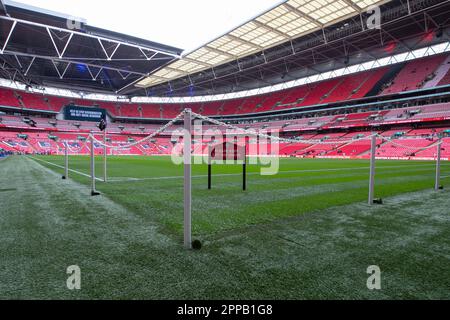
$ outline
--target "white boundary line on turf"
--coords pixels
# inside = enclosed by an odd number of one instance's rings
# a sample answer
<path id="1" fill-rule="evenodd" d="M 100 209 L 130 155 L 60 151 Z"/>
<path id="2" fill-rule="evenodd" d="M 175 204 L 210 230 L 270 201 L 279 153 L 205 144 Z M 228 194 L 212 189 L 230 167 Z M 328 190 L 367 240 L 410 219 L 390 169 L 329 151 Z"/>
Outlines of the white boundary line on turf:
<path id="1" fill-rule="evenodd" d="M 170 180 L 183 179 L 185 176 L 172 176 L 168 177 L 163 177 L 141 178 L 111 178 L 108 182 L 132 182 L 147 181 Z M 351 168 L 345 168 L 323 169 L 299 170 L 281 171 L 277 174 L 301 173 L 314 172 L 331 172 L 349 170 L 368 170 L 370 167 L 353 167 Z M 409 167 L 407 168 L 428 167 L 435 167 L 435 164 L 424 164 L 420 165 L 408 165 L 386 166 L 380 166 L 376 169 L 389 169 L 402 168 Z M 213 176 L 217 177 L 240 176 L 243 174 L 239 173 L 240 174 L 217 174 Z M 208 177 L 207 175 L 196 175 L 191 178 L 203 178 Z M 256 172 L 251 172 L 247 175 L 260 175 L 260 173 Z"/>
<path id="2" fill-rule="evenodd" d="M 37 161 L 43 162 L 56 167 L 63 169 L 66 167 L 58 165 L 47 161 L 36 158 L 32 156 L 27 156 L 30 158 Z M 72 169 L 69 169 L 69 172 L 71 172 L 90 178 L 91 176 L 89 175 Z M 96 177 L 95 179 L 98 181 L 104 181 L 101 179 Z"/>

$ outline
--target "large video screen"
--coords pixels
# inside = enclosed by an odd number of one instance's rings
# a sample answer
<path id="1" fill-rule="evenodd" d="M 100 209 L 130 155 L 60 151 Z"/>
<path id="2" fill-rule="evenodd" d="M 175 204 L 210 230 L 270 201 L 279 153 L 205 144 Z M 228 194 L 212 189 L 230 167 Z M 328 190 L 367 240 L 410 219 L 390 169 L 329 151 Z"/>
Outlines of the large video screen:
<path id="1" fill-rule="evenodd" d="M 106 111 L 104 109 L 96 108 L 85 107 L 75 106 L 67 106 L 64 112 L 64 116 L 65 120 L 85 121 L 96 122 L 100 122 L 101 119 L 105 119 L 106 115 Z"/>

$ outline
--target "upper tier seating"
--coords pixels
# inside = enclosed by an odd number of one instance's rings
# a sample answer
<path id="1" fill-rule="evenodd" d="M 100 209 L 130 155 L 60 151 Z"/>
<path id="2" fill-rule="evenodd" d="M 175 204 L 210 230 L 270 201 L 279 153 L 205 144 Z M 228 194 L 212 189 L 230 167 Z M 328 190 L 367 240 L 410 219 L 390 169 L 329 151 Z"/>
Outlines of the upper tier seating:
<path id="1" fill-rule="evenodd" d="M 112 117 L 147 118 L 161 118 L 170 119 L 178 115 L 184 108 L 189 107 L 195 112 L 207 115 L 229 115 L 254 113 L 326 104 L 365 97 L 373 89 L 381 85 L 380 81 L 389 69 L 389 66 L 361 72 L 340 77 L 307 84 L 297 87 L 260 95 L 221 101 L 186 104 L 142 104 L 123 102 L 112 102 L 69 98 L 38 94 L 9 89 L 0 88 L 0 105 L 18 108 L 26 108 L 47 111 L 60 112 L 63 107 L 71 103 L 83 106 L 99 107 L 107 110 Z M 395 78 L 390 86 L 384 90 L 383 94 L 387 94 L 419 89 L 419 88 L 450 83 L 450 73 L 449 68 L 450 56 L 446 54 L 441 54 L 410 61 L 402 69 Z"/>
<path id="2" fill-rule="evenodd" d="M 439 83 L 438 85 L 440 86 L 442 85 L 446 85 L 450 84 L 450 70 L 449 70 Z"/>
<path id="3" fill-rule="evenodd" d="M 13 90 L 0 88 L 0 105 L 13 107 L 20 108 L 22 107 L 14 91 Z"/>
<path id="4" fill-rule="evenodd" d="M 434 73 L 434 78 L 427 82 L 424 86 L 424 88 L 432 88 L 438 86 L 449 84 L 450 80 L 450 55 L 448 55 L 446 59 L 444 61 L 437 69 Z"/>
<path id="5" fill-rule="evenodd" d="M 23 102 L 23 106 L 28 109 L 35 109 L 47 111 L 54 111 L 49 104 L 45 101 L 45 97 L 44 95 L 28 93 L 26 92 L 21 92 L 19 93 L 21 101 Z"/>
<path id="6" fill-rule="evenodd" d="M 444 61 L 448 57 L 445 55 L 437 55 L 410 61 L 405 66 L 395 78 L 390 86 L 383 91 L 383 94 L 389 94 L 420 89 L 423 87 L 428 77 L 433 75 L 433 74 L 437 69 Z"/>

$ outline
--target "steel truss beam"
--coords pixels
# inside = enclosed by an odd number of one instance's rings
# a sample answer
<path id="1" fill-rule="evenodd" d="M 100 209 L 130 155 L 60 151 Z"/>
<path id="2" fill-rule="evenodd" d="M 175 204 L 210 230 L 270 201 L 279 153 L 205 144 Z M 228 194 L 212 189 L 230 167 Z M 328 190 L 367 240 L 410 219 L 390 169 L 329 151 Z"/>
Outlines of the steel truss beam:
<path id="1" fill-rule="evenodd" d="M 110 39 L 103 37 L 68 29 L 60 28 L 48 25 L 25 20 L 4 16 L 0 16 L 0 20 L 10 21 L 13 22 L 14 27 L 18 24 L 22 24 L 34 27 L 46 29 L 53 42 L 53 38 L 50 31 L 59 32 L 64 32 L 73 36 L 75 35 L 83 37 L 88 38 L 94 39 L 100 42 L 107 42 L 116 44 L 118 46 L 126 46 L 131 47 L 137 49 L 141 51 L 150 51 L 154 53 L 167 55 L 176 58 L 180 58 L 180 55 L 176 54 L 166 51 L 166 52 L 153 48 L 134 44 L 122 41 Z M 113 55 L 108 55 L 106 52 L 106 55 L 111 57 Z M 144 54 L 147 58 L 149 56 Z M 13 27 L 11 32 L 14 31 Z"/>
<path id="2" fill-rule="evenodd" d="M 54 56 L 45 56 L 33 54 L 30 54 L 14 51 L 7 50 L 2 54 L 7 55 L 29 57 L 33 59 L 41 59 L 46 60 L 51 62 L 56 61 L 63 62 L 71 64 L 80 64 L 86 66 L 86 67 L 97 68 L 114 71 L 121 72 L 125 74 L 129 73 L 134 74 L 140 76 L 147 76 L 147 74 L 145 73 L 127 70 L 108 66 L 82 62 L 76 60 L 60 59 Z"/>
<path id="3" fill-rule="evenodd" d="M 6 16 L 0 16 L 0 21 L 4 21 L 11 24 L 10 30 L 5 30 L 6 39 L 4 43 L 0 45 L 0 55 L 10 56 L 14 56 L 19 67 L 15 72 L 26 78 L 30 74 L 31 66 L 40 59 L 48 61 L 54 66 L 59 79 L 64 79 L 71 65 L 82 65 L 86 67 L 93 81 L 97 81 L 102 71 L 112 71 L 117 73 L 121 79 L 126 80 L 132 76 L 141 78 L 148 75 L 148 73 L 129 70 L 119 66 L 112 66 L 104 65 L 110 62 L 137 61 L 168 61 L 179 58 L 180 56 L 171 52 L 158 50 L 154 48 L 135 44 L 80 32 L 73 30 L 55 27 L 50 25 L 38 23 Z M 48 55 L 29 53 L 16 48 L 8 50 L 12 38 L 17 30 L 19 25 L 39 30 L 43 36 L 47 35 L 50 43 L 55 51 L 55 55 L 50 51 Z M 74 36 L 92 39 L 99 43 L 100 52 L 104 53 L 105 57 L 91 57 L 83 56 L 77 57 L 67 56 L 67 53 L 71 47 L 77 45 L 74 41 Z M 126 58 L 116 57 L 120 47 L 127 48 L 131 48 L 136 50 L 135 58 Z M 26 57 L 31 59 L 30 65 L 25 65 L 17 58 Z M 64 69 L 58 68 L 58 63 L 64 63 Z"/>
<path id="4" fill-rule="evenodd" d="M 325 57 L 327 57 L 318 52 L 320 48 L 344 41 L 349 38 L 361 35 L 368 32 L 366 30 L 361 28 L 360 30 L 352 33 L 352 34 L 336 39 L 331 40 L 321 44 L 314 48 L 309 48 L 296 51 L 292 43 L 291 42 L 292 53 L 275 59 L 271 59 L 268 63 L 273 63 L 285 59 L 291 58 L 297 56 L 305 55 L 309 52 L 313 52 L 315 51 Z M 413 18 L 418 15 L 426 12 L 443 4 L 439 3 L 413 12 L 414 17 L 410 14 L 404 15 L 383 23 L 379 32 L 380 40 L 379 42 L 383 45 L 383 34 L 394 40 L 398 40 L 389 33 L 385 28 L 385 26 L 390 25 L 409 18 Z M 217 76 L 218 70 L 214 71 L 214 80 L 220 80 L 238 73 L 261 67 L 261 64 L 249 67 L 243 68 L 240 62 L 237 59 L 235 62 L 239 70 L 238 72 L 227 73 L 226 75 L 221 76 Z M 298 10 L 286 3 L 283 6 L 293 12 L 301 13 Z M 304 14 L 300 15 L 307 19 L 314 23 L 319 24 L 318 21 Z M 196 87 L 212 80 L 206 79 L 203 81 L 201 80 L 195 83 Z M 165 84 L 161 83 L 148 88 L 157 88 Z M 399 42 L 406 47 L 409 51 L 413 51 L 402 41 Z M 182 86 L 176 88 L 177 91 L 187 88 Z M 326 26 L 321 25 L 322 30 Z M 238 37 L 236 40 L 241 41 Z M 449 3 L 449 0 L 444 1 Z M 206 70 L 202 72 L 208 71 Z"/>

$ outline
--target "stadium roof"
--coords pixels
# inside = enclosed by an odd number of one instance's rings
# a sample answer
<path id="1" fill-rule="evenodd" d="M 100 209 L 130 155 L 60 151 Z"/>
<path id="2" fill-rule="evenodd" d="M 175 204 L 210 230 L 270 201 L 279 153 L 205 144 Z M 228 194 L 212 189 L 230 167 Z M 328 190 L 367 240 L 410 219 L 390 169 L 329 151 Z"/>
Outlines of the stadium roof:
<path id="1" fill-rule="evenodd" d="M 91 91 L 115 93 L 168 63 L 179 58 L 182 50 L 177 48 L 130 36 L 91 26 L 81 19 L 15 2 L 0 0 L 0 76 L 15 81 L 19 81 L 31 86 L 53 86 L 83 91 Z"/>
<path id="2" fill-rule="evenodd" d="M 335 24 L 341 21 L 360 14 L 371 6 L 383 4 L 391 0 L 286 0 L 277 6 L 248 22 L 186 55 L 181 59 L 155 72 L 148 77 L 138 82 L 135 86 L 142 87 L 150 87 L 221 65 L 230 61 L 235 60 L 266 50 L 275 46 Z"/>

